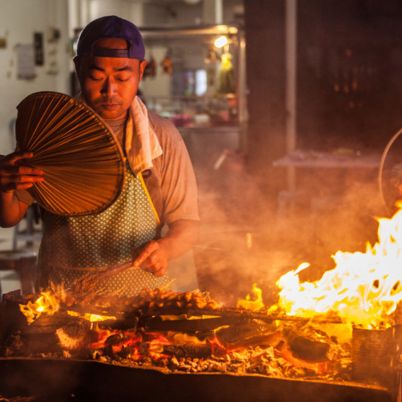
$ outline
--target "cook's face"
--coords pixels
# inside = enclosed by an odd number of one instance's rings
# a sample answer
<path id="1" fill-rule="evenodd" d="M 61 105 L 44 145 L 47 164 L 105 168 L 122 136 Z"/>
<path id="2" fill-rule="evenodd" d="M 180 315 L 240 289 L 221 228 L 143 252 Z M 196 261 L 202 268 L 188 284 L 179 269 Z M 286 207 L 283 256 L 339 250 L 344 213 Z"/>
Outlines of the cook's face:
<path id="1" fill-rule="evenodd" d="M 135 59 L 111 57 L 98 57 L 89 57 L 77 63 L 82 63 L 78 68 L 78 72 L 81 84 L 82 93 L 87 103 L 102 117 L 106 119 L 112 119 L 124 117 L 133 100 L 137 93 L 138 87 L 143 74 L 146 62 Z M 118 49 L 123 49 L 127 48 L 126 40 L 121 39 L 107 38 L 95 42 L 98 47 Z"/>

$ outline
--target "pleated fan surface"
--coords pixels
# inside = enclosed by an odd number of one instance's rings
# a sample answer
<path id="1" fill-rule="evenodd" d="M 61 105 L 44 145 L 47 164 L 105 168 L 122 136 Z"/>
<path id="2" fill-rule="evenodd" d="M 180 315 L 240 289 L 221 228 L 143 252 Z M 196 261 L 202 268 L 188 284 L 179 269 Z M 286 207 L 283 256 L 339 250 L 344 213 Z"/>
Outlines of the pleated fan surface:
<path id="1" fill-rule="evenodd" d="M 114 202 L 120 192 L 124 177 L 124 166 L 123 155 L 119 144 L 110 130 L 100 117 L 85 104 L 67 95 L 55 92 L 37 92 L 26 97 L 17 107 L 18 111 L 16 126 L 17 148 L 22 151 L 33 152 L 34 156 L 28 163 L 45 171 L 45 181 L 35 184 L 29 190 L 33 197 L 43 208 L 53 213 L 66 216 L 85 215 L 101 212 Z"/>

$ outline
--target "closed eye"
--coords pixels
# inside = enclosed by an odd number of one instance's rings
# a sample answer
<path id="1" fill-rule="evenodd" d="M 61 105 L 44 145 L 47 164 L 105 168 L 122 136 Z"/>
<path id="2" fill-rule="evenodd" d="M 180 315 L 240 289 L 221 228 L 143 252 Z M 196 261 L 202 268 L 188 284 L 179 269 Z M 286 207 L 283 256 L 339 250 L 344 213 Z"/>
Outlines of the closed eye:
<path id="1" fill-rule="evenodd" d="M 98 75 L 92 74 L 90 74 L 89 77 L 91 80 L 96 81 L 100 81 L 104 78 L 103 77 Z"/>
<path id="2" fill-rule="evenodd" d="M 130 76 L 117 76 L 116 79 L 117 81 L 122 82 L 128 81 L 130 78 Z"/>

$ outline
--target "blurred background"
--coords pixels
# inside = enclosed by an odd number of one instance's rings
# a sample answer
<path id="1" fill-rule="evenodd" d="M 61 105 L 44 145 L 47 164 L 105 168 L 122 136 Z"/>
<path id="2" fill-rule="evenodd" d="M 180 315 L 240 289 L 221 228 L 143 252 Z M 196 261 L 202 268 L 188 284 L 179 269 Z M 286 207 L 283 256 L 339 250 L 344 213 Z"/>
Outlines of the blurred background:
<path id="1" fill-rule="evenodd" d="M 130 20 L 140 27 L 145 40 L 148 65 L 140 90 L 148 108 L 173 121 L 184 138 L 194 165 L 199 185 L 202 228 L 200 241 L 191 254 L 175 264 L 171 272 L 180 272 L 179 290 L 199 287 L 221 298 L 234 299 L 248 291 L 254 281 L 265 289 L 266 298 L 275 297 L 275 281 L 279 275 L 307 260 L 314 266 L 308 275 L 319 275 L 332 264 L 330 257 L 336 250 L 361 250 L 367 241 L 375 241 L 377 224 L 374 217 L 390 214 L 381 201 L 377 181 L 379 161 L 386 144 L 402 124 L 402 1 L 395 0 L 165 0 L 0 0 L 0 153 L 7 154 L 14 149 L 16 106 L 28 94 L 38 91 L 56 91 L 75 96 L 79 91 L 72 60 L 79 32 L 90 21 L 101 16 L 114 14 Z M 32 207 L 23 222 L 14 228 L 0 230 L 0 279 L 3 293 L 21 288 L 30 290 L 41 231 L 40 212 Z M 195 266 L 195 274 L 183 275 L 189 265 Z"/>

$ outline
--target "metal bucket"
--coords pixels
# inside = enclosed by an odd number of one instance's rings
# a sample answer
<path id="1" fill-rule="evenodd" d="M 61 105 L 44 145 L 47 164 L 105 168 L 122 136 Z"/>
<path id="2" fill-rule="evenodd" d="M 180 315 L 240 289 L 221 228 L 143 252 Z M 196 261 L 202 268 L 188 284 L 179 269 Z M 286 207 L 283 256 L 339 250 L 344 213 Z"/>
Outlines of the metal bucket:
<path id="1" fill-rule="evenodd" d="M 353 328 L 352 349 L 352 375 L 354 380 L 369 384 L 375 384 L 384 386 L 388 388 L 392 388 L 395 380 L 393 366 L 396 349 L 394 335 L 394 328 L 383 330 L 370 330 L 358 328 Z"/>

